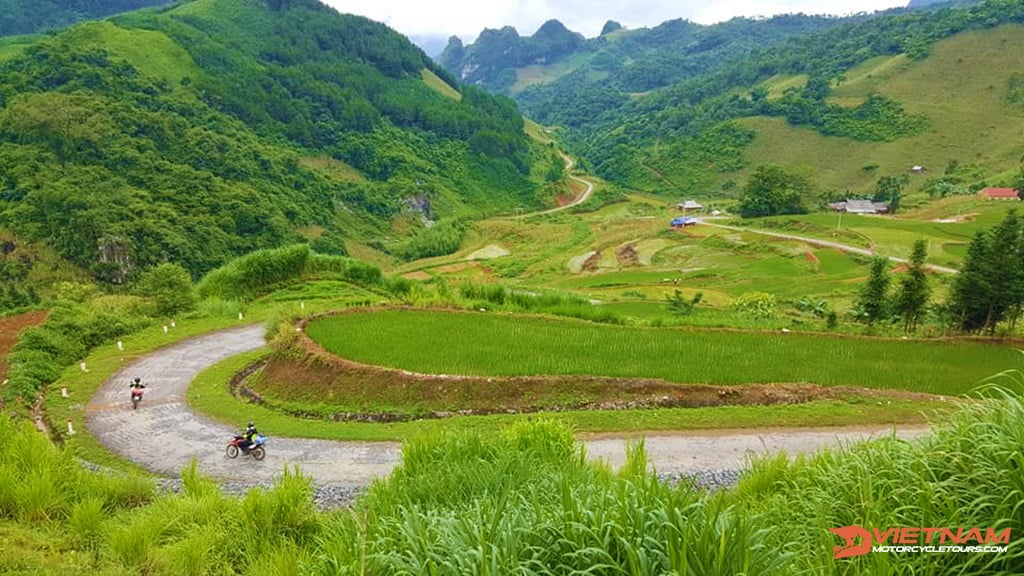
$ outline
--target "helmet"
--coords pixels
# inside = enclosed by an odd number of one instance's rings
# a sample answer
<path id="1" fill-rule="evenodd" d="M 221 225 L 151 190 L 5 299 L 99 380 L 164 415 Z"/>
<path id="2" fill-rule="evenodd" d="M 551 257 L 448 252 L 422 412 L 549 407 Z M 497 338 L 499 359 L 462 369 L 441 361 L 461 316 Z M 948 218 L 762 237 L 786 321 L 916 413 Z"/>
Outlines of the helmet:
<path id="1" fill-rule="evenodd" d="M 254 423 L 253 421 L 249 421 L 248 423 L 248 427 L 254 427 Z"/>
<path id="2" fill-rule="evenodd" d="M 135 383 L 139 383 L 141 382 L 141 378 L 139 377 L 135 377 L 134 380 Z"/>

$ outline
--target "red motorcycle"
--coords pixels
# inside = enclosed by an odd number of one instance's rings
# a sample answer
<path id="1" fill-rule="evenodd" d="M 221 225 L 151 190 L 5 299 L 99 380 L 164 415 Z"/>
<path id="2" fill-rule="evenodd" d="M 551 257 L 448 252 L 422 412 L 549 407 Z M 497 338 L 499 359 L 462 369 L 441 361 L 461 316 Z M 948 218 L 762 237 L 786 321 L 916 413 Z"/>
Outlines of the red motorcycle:
<path id="1" fill-rule="evenodd" d="M 255 460 L 263 460 L 265 456 L 265 450 L 264 445 L 268 439 L 262 435 L 258 435 L 254 438 L 251 446 L 246 447 L 246 442 L 244 437 L 240 435 L 236 435 L 229 443 L 226 448 L 226 455 L 230 458 L 236 458 L 240 452 L 244 454 L 252 455 Z"/>

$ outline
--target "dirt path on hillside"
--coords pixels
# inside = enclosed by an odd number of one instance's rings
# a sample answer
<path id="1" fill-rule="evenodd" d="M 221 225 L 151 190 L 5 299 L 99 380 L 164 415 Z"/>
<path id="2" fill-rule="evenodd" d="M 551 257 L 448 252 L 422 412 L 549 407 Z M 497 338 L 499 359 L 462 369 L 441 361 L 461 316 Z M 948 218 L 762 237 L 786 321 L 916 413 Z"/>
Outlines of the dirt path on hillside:
<path id="1" fill-rule="evenodd" d="M 546 210 L 522 214 L 515 217 L 517 219 L 554 213 L 572 208 L 587 201 L 593 193 L 594 185 L 589 181 L 568 173 L 567 177 L 572 180 L 585 186 L 584 192 L 572 201 L 562 206 Z M 571 171 L 575 165 L 575 161 L 569 156 L 560 152 L 559 153 L 565 161 L 565 168 L 566 172 Z"/>
<path id="2" fill-rule="evenodd" d="M 218 479 L 263 482 L 277 478 L 286 466 L 298 466 L 318 484 L 367 485 L 373 478 L 387 475 L 400 459 L 400 444 L 391 442 L 342 442 L 274 437 L 274 430 L 260 430 L 270 436 L 266 459 L 260 463 L 244 456 L 232 461 L 223 454 L 227 442 L 244 421 L 228 427 L 191 411 L 186 402 L 187 386 L 201 370 L 235 355 L 264 346 L 263 326 L 247 326 L 199 336 L 156 351 L 122 369 L 101 386 L 88 404 L 86 423 L 90 431 L 108 448 L 158 474 L 175 477 L 195 457 L 202 472 Z M 808 452 L 865 438 L 893 434 L 891 427 L 869 428 L 847 428 L 766 430 L 725 430 L 672 433 L 659 432 L 645 435 L 649 461 L 659 472 L 672 473 L 739 468 L 748 456 L 785 450 L 790 453 Z M 619 466 L 625 459 L 626 435 L 605 435 L 583 440 L 589 455 Z M 131 410 L 127 385 L 137 375 L 148 384 L 144 400 L 137 410 Z M 904 427 L 895 432 L 900 438 L 910 438 L 926 432 L 926 427 Z"/>
<path id="3" fill-rule="evenodd" d="M 712 222 L 710 218 L 698 218 L 700 224 L 712 227 L 743 232 L 747 232 L 784 239 L 803 242 L 815 246 L 833 248 L 846 252 L 854 253 L 866 256 L 876 256 L 880 255 L 871 250 L 842 244 L 830 241 L 768 231 L 759 229 L 727 225 Z M 937 272 L 951 274 L 959 273 L 957 269 L 931 264 L 925 264 L 925 268 Z M 891 256 L 887 256 L 888 260 L 902 264 L 908 264 L 908 259 Z"/>

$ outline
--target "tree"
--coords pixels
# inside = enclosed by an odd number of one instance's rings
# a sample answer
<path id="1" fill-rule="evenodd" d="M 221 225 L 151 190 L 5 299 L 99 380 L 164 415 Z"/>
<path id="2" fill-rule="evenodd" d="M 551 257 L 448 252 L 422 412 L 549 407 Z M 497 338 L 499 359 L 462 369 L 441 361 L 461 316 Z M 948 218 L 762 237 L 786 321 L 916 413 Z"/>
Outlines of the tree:
<path id="1" fill-rule="evenodd" d="M 905 174 L 901 177 L 887 176 L 880 177 L 877 181 L 875 193 L 872 199 L 875 202 L 883 202 L 888 203 L 890 212 L 894 212 L 898 210 L 902 196 L 904 186 L 909 182 L 909 178 Z"/>
<path id="2" fill-rule="evenodd" d="M 740 201 L 739 210 L 742 217 L 751 217 L 806 213 L 802 198 L 812 189 L 808 179 L 802 175 L 788 171 L 779 166 L 763 165 L 757 167 L 750 176 Z"/>
<path id="3" fill-rule="evenodd" d="M 1014 210 L 1010 210 L 999 225 L 991 233 L 991 243 L 986 266 L 988 270 L 989 288 L 987 301 L 988 309 L 985 326 L 989 334 L 994 334 L 996 325 L 1005 319 L 1010 311 L 1018 304 L 1021 283 L 1024 278 L 1021 268 L 1021 261 L 1019 253 L 1021 232 L 1019 219 Z"/>
<path id="4" fill-rule="evenodd" d="M 978 231 L 970 243 L 960 271 L 954 278 L 951 286 L 948 307 L 954 323 L 959 330 L 969 332 L 977 331 L 985 327 L 988 316 L 988 307 L 989 279 L 988 270 L 990 251 L 989 235 L 982 231 Z"/>
<path id="5" fill-rule="evenodd" d="M 1024 165 L 1023 163 L 1013 181 L 1013 188 L 1020 192 L 1024 194 Z"/>
<path id="6" fill-rule="evenodd" d="M 804 98 L 817 101 L 824 101 L 831 91 L 830 82 L 828 78 L 822 75 L 815 74 L 809 77 L 807 82 L 802 92 Z"/>
<path id="7" fill-rule="evenodd" d="M 895 302 L 896 312 L 902 318 L 905 332 L 911 332 L 915 330 L 926 307 L 930 294 L 927 275 L 924 266 L 927 255 L 927 245 L 925 240 L 919 239 L 914 244 L 906 275 L 901 278 L 899 291 Z"/>
<path id="8" fill-rule="evenodd" d="M 876 257 L 872 262 L 868 279 L 862 288 L 858 296 L 855 307 L 860 311 L 861 317 L 870 327 L 876 322 L 885 318 L 889 312 L 889 304 L 887 300 L 887 296 L 890 280 L 888 269 L 888 260 L 883 257 Z"/>
<path id="9" fill-rule="evenodd" d="M 186 270 L 181 265 L 170 263 L 163 263 L 149 270 L 143 274 L 136 287 L 136 291 L 139 295 L 148 297 L 153 300 L 156 314 L 160 316 L 171 316 L 179 312 L 188 311 L 195 308 L 197 299 L 191 278 Z"/>
<path id="10" fill-rule="evenodd" d="M 676 289 L 672 295 L 666 297 L 667 305 L 668 310 L 674 315 L 678 316 L 682 316 L 691 314 L 695 306 L 700 303 L 703 297 L 703 292 L 697 292 L 692 299 L 686 299 L 680 290 Z"/>

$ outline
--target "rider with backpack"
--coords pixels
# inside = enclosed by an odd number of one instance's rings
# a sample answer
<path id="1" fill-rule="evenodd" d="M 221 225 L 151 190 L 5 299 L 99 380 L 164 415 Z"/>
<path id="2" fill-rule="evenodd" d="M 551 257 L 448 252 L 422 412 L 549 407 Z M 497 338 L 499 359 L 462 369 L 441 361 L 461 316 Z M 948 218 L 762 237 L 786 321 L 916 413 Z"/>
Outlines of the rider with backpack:
<path id="1" fill-rule="evenodd" d="M 249 421 L 246 429 L 242 436 L 245 442 L 239 446 L 246 451 L 253 446 L 255 439 L 259 434 L 255 426 L 253 421 Z"/>

